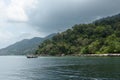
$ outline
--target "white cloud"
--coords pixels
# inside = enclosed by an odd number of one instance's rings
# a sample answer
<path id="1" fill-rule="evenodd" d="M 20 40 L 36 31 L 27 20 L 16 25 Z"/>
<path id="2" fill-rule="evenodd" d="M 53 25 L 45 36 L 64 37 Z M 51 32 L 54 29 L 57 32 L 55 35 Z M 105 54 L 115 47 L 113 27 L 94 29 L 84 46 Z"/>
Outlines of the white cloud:
<path id="1" fill-rule="evenodd" d="M 25 22 L 28 21 L 29 18 L 28 17 L 27 12 L 26 14 L 27 9 L 35 8 L 35 5 L 37 0 L 0 0 L 0 48 L 2 48 L 14 43 L 17 41 L 19 41 L 23 39 L 30 38 L 37 36 L 38 38 L 38 36 L 42 36 L 42 34 L 41 34 L 37 31 L 34 30 L 33 27 L 31 27 L 26 23 Z M 15 22 L 23 22 L 25 23 L 13 23 Z M 9 21 L 14 21 L 12 22 L 7 22 Z"/>
<path id="2" fill-rule="evenodd" d="M 6 8 L 5 4 L 3 0 L 0 0 L 0 22 L 4 21 L 6 18 Z"/>
<path id="3" fill-rule="evenodd" d="M 25 12 L 23 7 L 19 6 L 16 5 L 18 4 L 12 3 L 11 4 L 7 9 L 7 15 L 8 19 L 16 21 L 27 21 L 28 19 L 28 18 Z"/>
<path id="4" fill-rule="evenodd" d="M 6 20 L 19 21 L 28 21 L 28 17 L 26 13 L 26 9 L 29 8 L 30 9 L 31 8 L 35 8 L 35 5 L 37 0 L 13 0 L 9 1 L 9 4 L 6 4 L 6 0 L 0 0 L 0 17 L 2 20 L 6 18 Z"/>

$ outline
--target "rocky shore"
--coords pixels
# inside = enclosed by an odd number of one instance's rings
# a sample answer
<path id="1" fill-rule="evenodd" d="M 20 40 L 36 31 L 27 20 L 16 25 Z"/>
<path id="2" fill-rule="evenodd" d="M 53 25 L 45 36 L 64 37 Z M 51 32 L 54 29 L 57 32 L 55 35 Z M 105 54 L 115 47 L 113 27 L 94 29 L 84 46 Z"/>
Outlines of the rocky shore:
<path id="1" fill-rule="evenodd" d="M 106 56 L 111 57 L 120 57 L 120 54 L 81 54 L 83 55 L 78 55 L 80 56 L 93 57 L 108 57 Z"/>
<path id="2" fill-rule="evenodd" d="M 86 57 L 120 57 L 120 53 L 116 54 L 111 53 L 107 54 L 77 54 L 67 55 L 63 54 L 59 55 L 61 54 L 57 55 L 53 55 L 58 57 L 69 56 L 73 56 Z M 39 56 L 48 56 L 46 57 L 50 56 L 54 56 L 52 55 L 48 55 L 42 54 L 40 55 L 36 55 Z"/>

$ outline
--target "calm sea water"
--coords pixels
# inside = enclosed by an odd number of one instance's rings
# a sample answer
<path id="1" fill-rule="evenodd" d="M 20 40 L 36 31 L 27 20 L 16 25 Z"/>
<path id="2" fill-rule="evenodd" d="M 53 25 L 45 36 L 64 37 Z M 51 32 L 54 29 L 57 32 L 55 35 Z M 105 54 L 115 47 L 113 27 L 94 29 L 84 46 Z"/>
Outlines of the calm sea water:
<path id="1" fill-rule="evenodd" d="M 32 59 L 28 59 L 24 56 L 0 56 L 0 80 L 120 80 L 120 57 L 43 57 Z"/>

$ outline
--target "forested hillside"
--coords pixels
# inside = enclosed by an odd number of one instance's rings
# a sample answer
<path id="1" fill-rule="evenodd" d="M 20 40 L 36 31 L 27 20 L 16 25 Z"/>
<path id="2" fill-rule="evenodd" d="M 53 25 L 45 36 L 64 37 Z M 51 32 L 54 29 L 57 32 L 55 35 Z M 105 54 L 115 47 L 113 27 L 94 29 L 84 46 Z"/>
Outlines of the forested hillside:
<path id="1" fill-rule="evenodd" d="M 67 55 L 78 54 L 94 54 L 115 53 L 120 53 L 120 13 L 119 15 L 111 16 L 112 17 L 103 18 L 92 23 L 88 24 L 77 24 L 72 27 L 72 28 L 65 31 L 61 33 L 59 33 L 51 39 L 49 39 L 43 42 L 39 47 L 36 52 L 36 54 L 43 55 L 59 55 L 63 54 Z"/>

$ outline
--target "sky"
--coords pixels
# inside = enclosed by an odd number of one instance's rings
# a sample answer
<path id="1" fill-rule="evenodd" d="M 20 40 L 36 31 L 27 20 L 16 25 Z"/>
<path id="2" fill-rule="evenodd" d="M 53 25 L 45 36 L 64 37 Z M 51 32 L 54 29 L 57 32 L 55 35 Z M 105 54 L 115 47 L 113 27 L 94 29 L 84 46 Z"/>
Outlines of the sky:
<path id="1" fill-rule="evenodd" d="M 100 18 L 113 15 L 120 13 L 120 0 L 78 0 L 0 0 L 0 48 L 3 48 L 16 42 L 25 39 L 29 39 L 35 37 L 43 37 L 52 33 L 60 32 L 72 27 L 73 25 L 83 23 L 88 23 Z"/>

